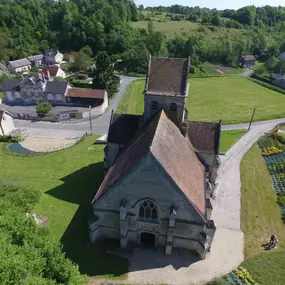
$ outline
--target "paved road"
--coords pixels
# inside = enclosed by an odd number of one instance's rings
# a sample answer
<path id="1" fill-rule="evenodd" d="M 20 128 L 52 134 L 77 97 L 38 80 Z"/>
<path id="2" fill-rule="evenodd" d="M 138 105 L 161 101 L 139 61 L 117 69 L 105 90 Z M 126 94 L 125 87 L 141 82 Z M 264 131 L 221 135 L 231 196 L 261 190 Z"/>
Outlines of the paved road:
<path id="1" fill-rule="evenodd" d="M 50 137 L 54 138 L 59 136 L 62 137 L 76 137 L 80 136 L 86 132 L 90 131 L 90 121 L 82 122 L 65 123 L 63 122 L 56 123 L 40 122 L 32 122 L 20 120 L 15 120 L 15 126 L 16 128 L 24 130 L 24 133 L 30 136 L 46 137 Z M 111 116 L 112 110 L 116 110 L 121 99 L 127 87 L 131 82 L 137 78 L 133 77 L 121 76 L 121 82 L 120 89 L 118 93 L 115 98 L 111 101 L 108 109 L 102 117 L 92 120 L 92 133 L 103 134 L 107 133 Z"/>

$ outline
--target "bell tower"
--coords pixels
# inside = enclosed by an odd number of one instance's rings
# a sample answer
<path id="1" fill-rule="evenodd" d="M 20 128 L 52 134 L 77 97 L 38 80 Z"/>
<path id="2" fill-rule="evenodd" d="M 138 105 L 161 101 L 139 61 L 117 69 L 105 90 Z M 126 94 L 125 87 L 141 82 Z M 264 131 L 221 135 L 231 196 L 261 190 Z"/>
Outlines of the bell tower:
<path id="1" fill-rule="evenodd" d="M 146 120 L 150 118 L 157 111 L 163 108 L 166 109 L 173 120 L 179 123 L 183 123 L 185 116 L 185 105 L 188 94 L 188 79 L 190 62 L 190 58 L 154 58 L 150 56 L 144 92 L 144 110 L 143 119 Z"/>

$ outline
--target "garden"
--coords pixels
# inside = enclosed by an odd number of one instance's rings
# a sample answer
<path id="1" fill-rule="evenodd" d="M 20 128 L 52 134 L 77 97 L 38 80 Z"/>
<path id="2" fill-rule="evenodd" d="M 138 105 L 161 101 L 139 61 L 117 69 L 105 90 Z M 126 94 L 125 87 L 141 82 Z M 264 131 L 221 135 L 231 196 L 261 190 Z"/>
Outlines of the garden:
<path id="1" fill-rule="evenodd" d="M 282 212 L 282 218 L 285 219 L 285 135 L 280 133 L 273 133 L 263 137 L 259 139 L 258 144 L 261 150 L 268 170 L 271 178 L 274 190 L 277 196 L 277 200 Z"/>
<path id="2" fill-rule="evenodd" d="M 285 116 L 285 96 L 282 94 L 264 87 L 255 83 L 248 79 L 241 76 L 234 76 L 224 77 L 204 78 L 189 78 L 189 92 L 185 107 L 187 108 L 189 113 L 188 117 L 190 120 L 211 121 L 218 122 L 221 118 L 223 124 L 233 124 L 249 122 L 251 118 L 254 106 L 256 109 L 254 121 L 259 121 L 280 118 Z M 143 114 L 144 104 L 143 92 L 145 83 L 145 79 L 140 79 L 131 83 L 128 87 L 116 111 L 120 113 Z"/>

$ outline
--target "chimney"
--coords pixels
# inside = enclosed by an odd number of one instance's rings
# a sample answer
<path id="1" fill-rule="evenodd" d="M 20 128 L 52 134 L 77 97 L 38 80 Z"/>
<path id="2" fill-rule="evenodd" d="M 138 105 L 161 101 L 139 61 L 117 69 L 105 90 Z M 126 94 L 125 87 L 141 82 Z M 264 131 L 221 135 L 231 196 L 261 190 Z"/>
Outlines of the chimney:
<path id="1" fill-rule="evenodd" d="M 48 68 L 46 71 L 47 80 L 50 81 L 50 72 Z"/>

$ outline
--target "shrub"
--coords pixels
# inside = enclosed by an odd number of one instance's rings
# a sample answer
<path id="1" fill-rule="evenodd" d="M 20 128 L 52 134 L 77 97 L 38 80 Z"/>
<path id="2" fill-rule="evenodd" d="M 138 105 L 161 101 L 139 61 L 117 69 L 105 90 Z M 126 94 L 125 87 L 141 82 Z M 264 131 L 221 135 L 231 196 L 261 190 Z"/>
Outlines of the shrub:
<path id="1" fill-rule="evenodd" d="M 279 205 L 281 206 L 285 206 L 285 195 L 279 195 L 278 197 L 278 201 L 277 199 Z"/>
<path id="2" fill-rule="evenodd" d="M 0 142 L 7 142 L 16 143 L 21 141 L 24 139 L 20 136 L 16 136 L 14 137 L 10 135 L 1 135 L 0 138 Z"/>
<path id="3" fill-rule="evenodd" d="M 36 111 L 39 117 L 43 117 L 51 110 L 52 106 L 51 104 L 47 102 L 42 102 L 44 103 L 38 103 L 36 106 Z"/>
<path id="4" fill-rule="evenodd" d="M 263 156 L 268 156 L 276 154 L 281 153 L 281 150 L 276 147 L 272 146 L 273 147 L 268 147 L 264 148 L 263 152 Z"/>
<path id="5" fill-rule="evenodd" d="M 250 78 L 250 80 L 262 86 L 272 90 L 280 93 L 285 94 L 285 90 L 271 84 L 264 82 L 261 81 L 256 79 Z"/>

